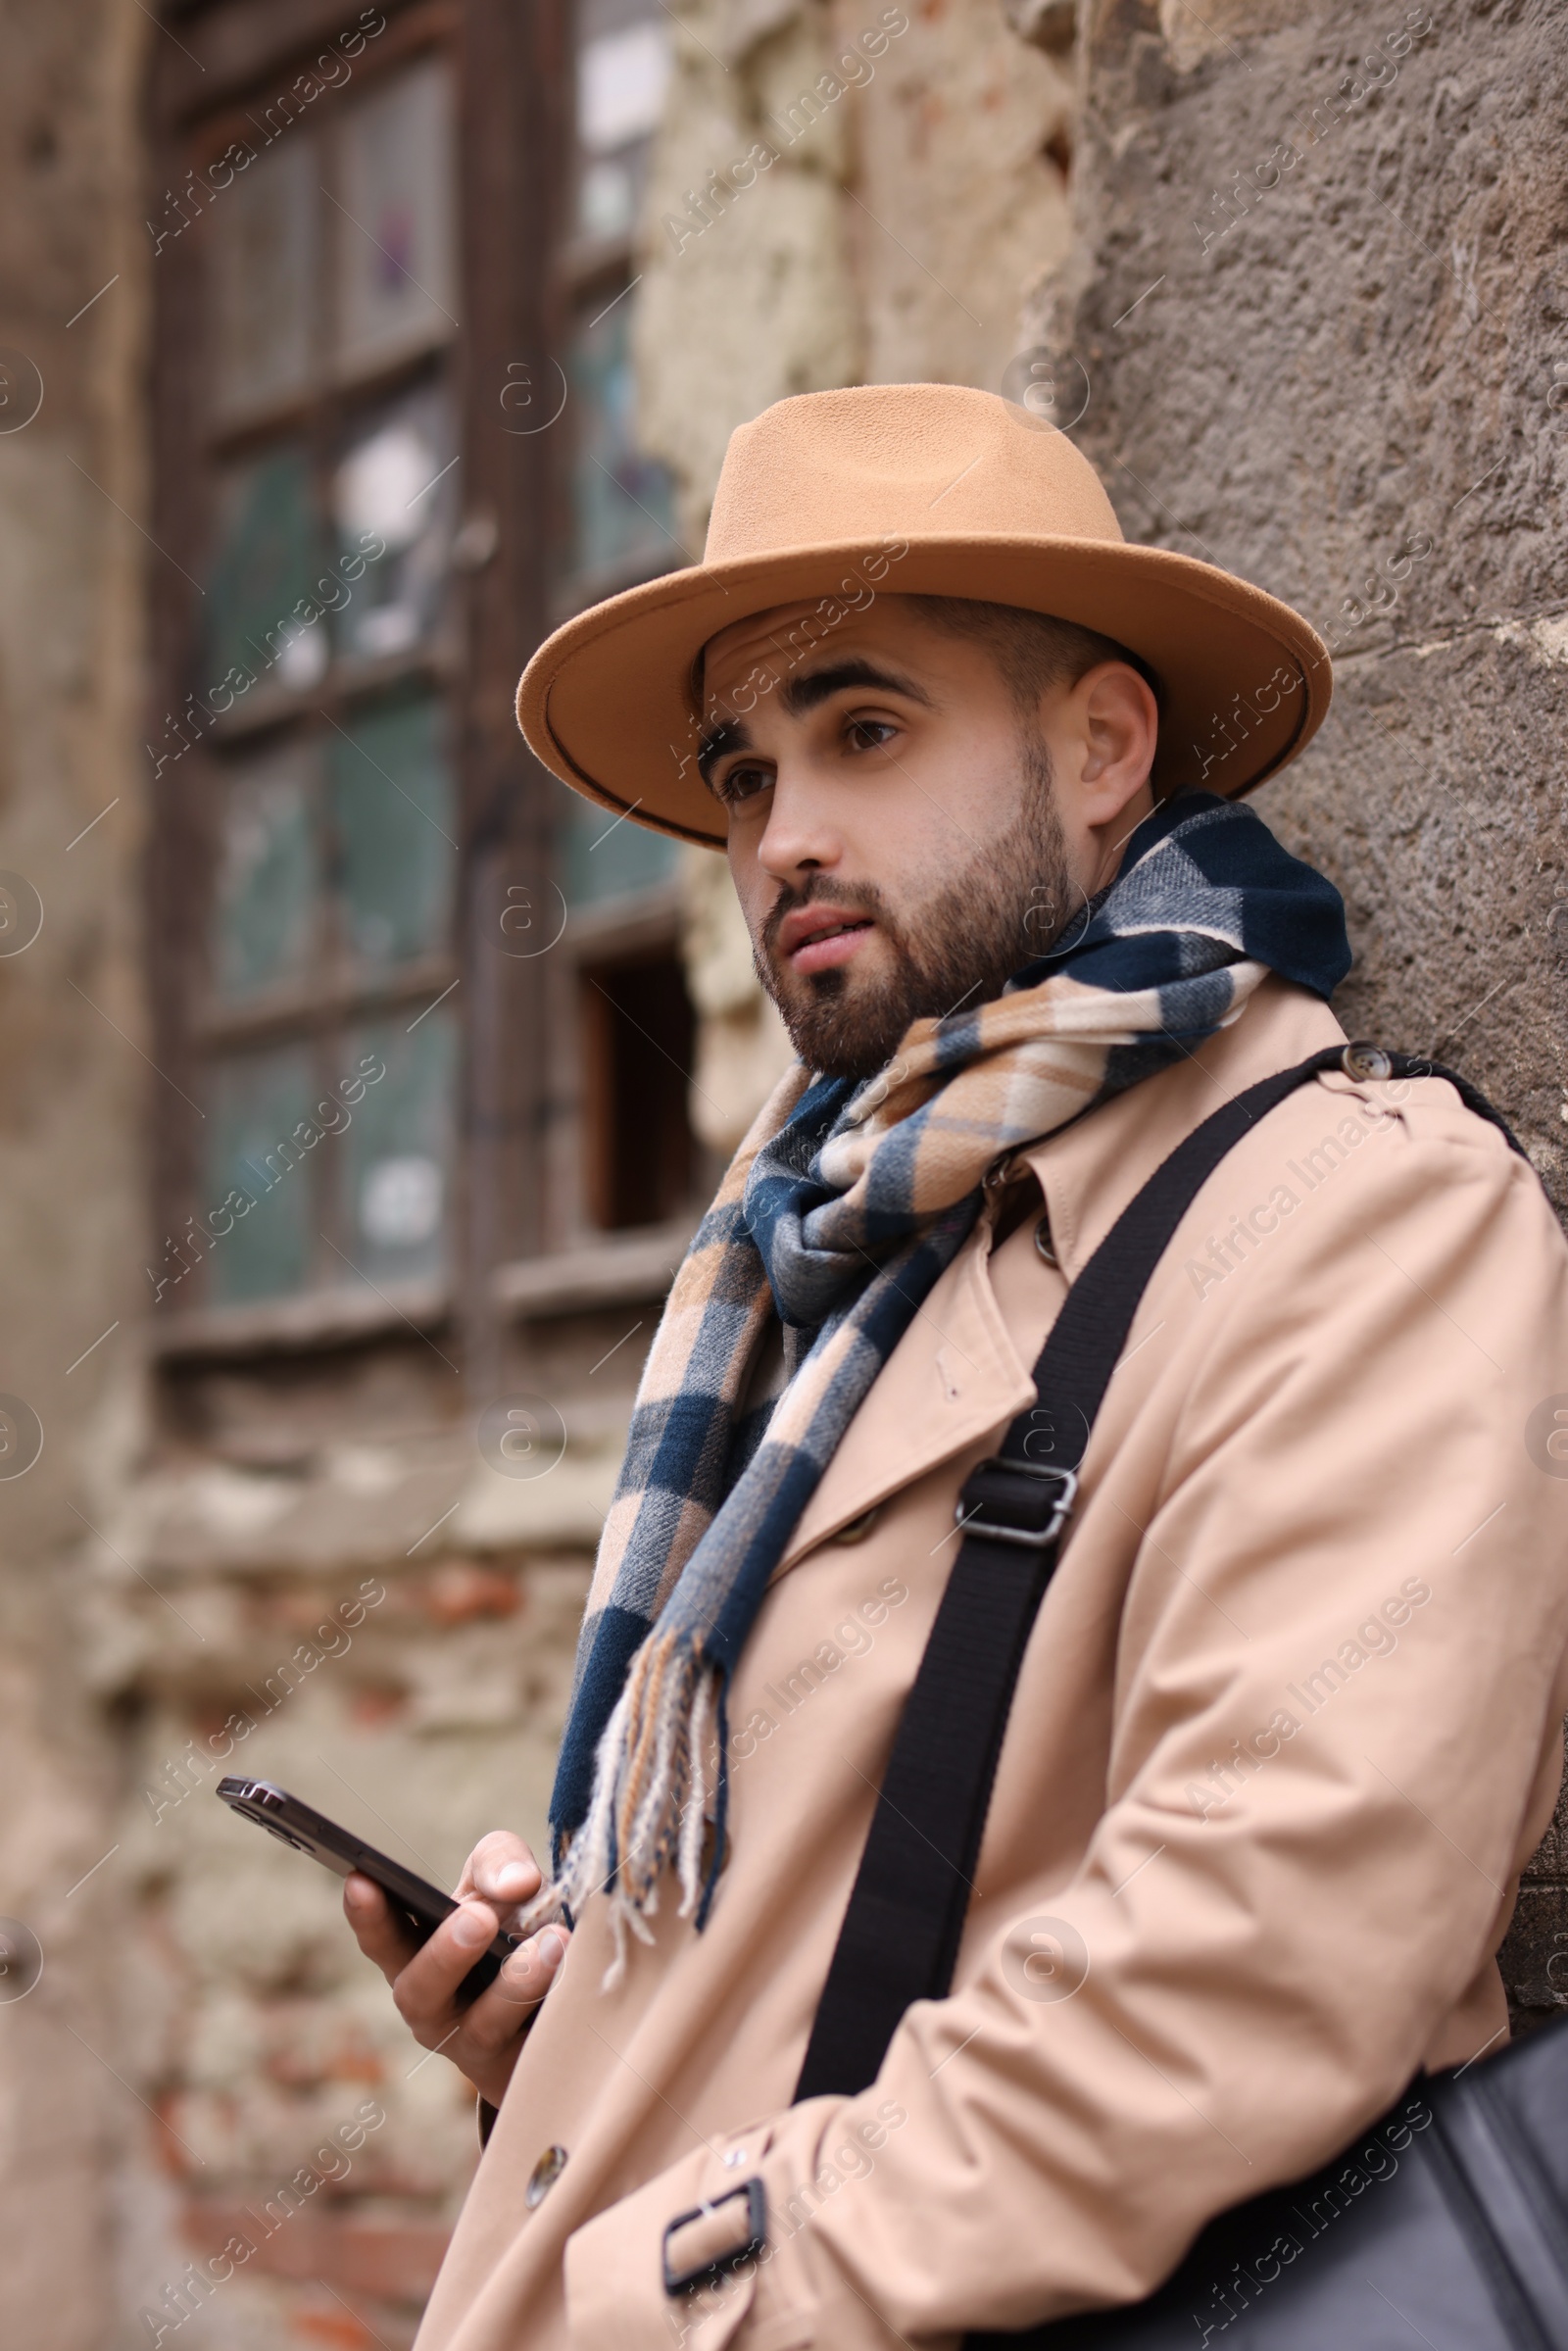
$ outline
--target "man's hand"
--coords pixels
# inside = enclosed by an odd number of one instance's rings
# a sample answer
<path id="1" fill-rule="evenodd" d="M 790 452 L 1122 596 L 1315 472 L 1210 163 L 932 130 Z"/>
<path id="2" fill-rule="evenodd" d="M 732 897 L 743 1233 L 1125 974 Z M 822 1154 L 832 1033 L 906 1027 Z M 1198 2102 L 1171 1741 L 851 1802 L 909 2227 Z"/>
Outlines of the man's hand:
<path id="1" fill-rule="evenodd" d="M 508 1960 L 495 1981 L 466 2009 L 454 2006 L 453 1993 L 500 1929 L 515 1931 L 515 1913 L 541 1886 L 541 1873 L 528 1846 L 512 1833 L 498 1831 L 485 1836 L 468 1856 L 455 1893 L 462 1906 L 420 1946 L 401 1927 L 381 1889 L 363 1874 L 350 1875 L 344 1886 L 344 1910 L 363 1951 L 380 1967 L 390 1983 L 398 2010 L 420 2045 L 446 2054 L 490 2104 L 499 2107 L 531 2016 L 553 1982 L 569 1936 L 562 1923 L 543 1926 Z"/>

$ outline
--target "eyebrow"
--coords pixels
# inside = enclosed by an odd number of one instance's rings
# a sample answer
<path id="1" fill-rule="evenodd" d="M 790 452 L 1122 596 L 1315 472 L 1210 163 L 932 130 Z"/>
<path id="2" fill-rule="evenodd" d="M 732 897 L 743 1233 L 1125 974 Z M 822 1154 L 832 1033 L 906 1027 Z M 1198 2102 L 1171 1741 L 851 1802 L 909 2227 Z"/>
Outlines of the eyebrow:
<path id="1" fill-rule="evenodd" d="M 710 792 L 714 790 L 712 767 L 717 759 L 733 750 L 751 749 L 751 738 L 743 721 L 737 718 L 719 724 L 704 736 L 696 755 L 696 763 L 706 785 Z"/>
<path id="2" fill-rule="evenodd" d="M 866 686 L 895 692 L 928 709 L 935 707 L 934 698 L 912 678 L 860 657 L 852 657 L 786 681 L 780 690 L 780 705 L 790 716 L 800 716 L 848 687 Z M 738 717 L 721 722 L 705 736 L 696 755 L 698 768 L 710 790 L 713 790 L 712 765 L 728 752 L 752 749 L 752 738 L 743 720 Z"/>

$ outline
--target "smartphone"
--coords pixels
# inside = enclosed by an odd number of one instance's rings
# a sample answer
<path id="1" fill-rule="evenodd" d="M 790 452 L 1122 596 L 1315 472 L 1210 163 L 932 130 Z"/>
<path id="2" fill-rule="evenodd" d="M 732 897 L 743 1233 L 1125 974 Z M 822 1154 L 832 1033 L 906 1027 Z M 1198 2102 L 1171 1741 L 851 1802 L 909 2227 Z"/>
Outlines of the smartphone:
<path id="1" fill-rule="evenodd" d="M 383 1889 L 406 1930 L 420 1944 L 461 1905 L 456 1900 L 273 1783 L 227 1776 L 219 1783 L 216 1794 L 233 1809 L 343 1878 L 360 1872 Z M 520 1946 L 522 1939 L 502 1930 L 457 1987 L 453 2001 L 466 2007 L 493 1982 L 506 1959 Z"/>

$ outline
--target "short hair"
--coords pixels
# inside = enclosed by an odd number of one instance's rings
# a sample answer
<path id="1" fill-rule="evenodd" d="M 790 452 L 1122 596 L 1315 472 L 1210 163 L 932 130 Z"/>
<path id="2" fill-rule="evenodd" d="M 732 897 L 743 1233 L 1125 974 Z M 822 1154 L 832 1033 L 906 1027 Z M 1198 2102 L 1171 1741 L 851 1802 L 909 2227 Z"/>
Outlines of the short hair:
<path id="1" fill-rule="evenodd" d="M 1018 710 L 1026 716 L 1032 714 L 1042 694 L 1060 684 L 1075 685 L 1090 669 L 1106 661 L 1122 661 L 1136 670 L 1160 702 L 1159 682 L 1143 659 L 1110 637 L 1060 617 L 1006 604 L 958 597 L 914 594 L 906 599 L 938 628 L 981 641 L 989 648 Z"/>

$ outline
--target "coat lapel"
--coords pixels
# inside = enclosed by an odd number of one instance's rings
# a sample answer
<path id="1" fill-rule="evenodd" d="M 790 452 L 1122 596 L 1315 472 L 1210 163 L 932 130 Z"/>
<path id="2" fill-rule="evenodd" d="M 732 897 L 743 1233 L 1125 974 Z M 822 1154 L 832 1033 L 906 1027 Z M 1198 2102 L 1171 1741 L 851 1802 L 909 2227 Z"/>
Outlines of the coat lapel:
<path id="1" fill-rule="evenodd" d="M 965 1246 L 929 1294 L 855 1416 L 786 1547 L 774 1576 L 788 1572 L 806 1553 L 877 1503 L 1004 1424 L 1025 1406 L 1035 1394 L 1030 1370 L 1020 1359 L 998 1311 L 987 1270 L 993 1221 L 988 1208 Z"/>

